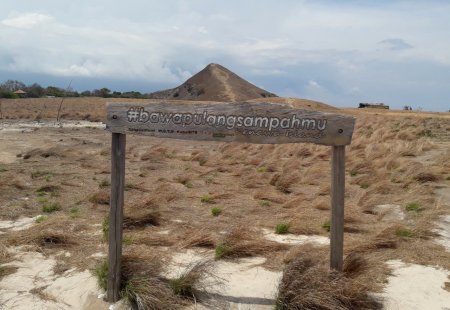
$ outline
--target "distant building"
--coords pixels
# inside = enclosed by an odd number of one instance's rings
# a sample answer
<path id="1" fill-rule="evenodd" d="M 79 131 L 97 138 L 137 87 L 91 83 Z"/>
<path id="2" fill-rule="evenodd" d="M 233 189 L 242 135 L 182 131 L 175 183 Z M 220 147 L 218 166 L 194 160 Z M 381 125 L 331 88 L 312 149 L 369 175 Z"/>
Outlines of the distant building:
<path id="1" fill-rule="evenodd" d="M 18 90 L 13 93 L 16 94 L 20 97 L 22 97 L 20 98 L 26 97 L 26 92 L 25 92 L 21 90 Z"/>
<path id="2" fill-rule="evenodd" d="M 383 103 L 359 103 L 359 108 L 372 108 L 385 109 L 389 109 L 389 106 L 388 106 Z"/>

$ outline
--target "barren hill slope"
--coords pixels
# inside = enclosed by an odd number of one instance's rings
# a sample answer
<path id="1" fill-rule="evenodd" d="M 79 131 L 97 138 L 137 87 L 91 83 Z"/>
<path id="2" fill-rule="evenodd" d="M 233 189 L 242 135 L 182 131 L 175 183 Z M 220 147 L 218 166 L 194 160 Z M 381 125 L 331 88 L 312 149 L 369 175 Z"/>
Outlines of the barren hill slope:
<path id="1" fill-rule="evenodd" d="M 241 101 L 258 98 L 276 97 L 276 95 L 258 87 L 248 82 L 229 70 L 219 64 L 211 63 L 201 71 L 179 86 L 171 89 L 155 92 L 151 94 L 151 99 L 182 100 L 216 101 L 221 102 L 230 102 Z"/>

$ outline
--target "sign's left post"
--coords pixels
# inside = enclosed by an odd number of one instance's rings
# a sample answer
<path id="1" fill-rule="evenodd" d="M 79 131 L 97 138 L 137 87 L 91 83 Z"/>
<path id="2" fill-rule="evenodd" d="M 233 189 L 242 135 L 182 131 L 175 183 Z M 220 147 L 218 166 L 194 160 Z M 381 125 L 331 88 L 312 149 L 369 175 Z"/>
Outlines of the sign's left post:
<path id="1" fill-rule="evenodd" d="M 124 190 L 125 176 L 125 161 L 126 139 L 126 135 L 119 133 L 112 133 L 111 154 L 111 193 L 110 204 L 109 227 L 109 243 L 107 293 L 107 300 L 110 302 L 114 302 L 118 301 L 120 297 L 119 295 L 121 271 L 122 251 L 123 229 Z"/>

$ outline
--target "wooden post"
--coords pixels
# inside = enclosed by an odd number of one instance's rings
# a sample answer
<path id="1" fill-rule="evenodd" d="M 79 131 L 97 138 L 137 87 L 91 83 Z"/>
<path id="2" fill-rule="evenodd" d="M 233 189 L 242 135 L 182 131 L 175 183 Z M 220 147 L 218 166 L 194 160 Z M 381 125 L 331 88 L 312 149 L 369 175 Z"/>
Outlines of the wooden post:
<path id="1" fill-rule="evenodd" d="M 331 225 L 330 229 L 331 233 L 330 240 L 330 268 L 342 271 L 343 265 L 343 250 L 344 228 L 344 209 L 345 187 L 345 146 L 332 146 L 332 159 L 331 182 L 331 208 L 332 206 L 331 215 Z"/>
<path id="2" fill-rule="evenodd" d="M 111 158 L 111 191 L 110 206 L 109 229 L 109 248 L 107 294 L 107 300 L 110 302 L 115 302 L 119 300 L 119 295 L 121 271 L 122 249 L 123 227 L 124 186 L 125 172 L 125 157 L 126 135 L 118 133 L 112 133 Z"/>

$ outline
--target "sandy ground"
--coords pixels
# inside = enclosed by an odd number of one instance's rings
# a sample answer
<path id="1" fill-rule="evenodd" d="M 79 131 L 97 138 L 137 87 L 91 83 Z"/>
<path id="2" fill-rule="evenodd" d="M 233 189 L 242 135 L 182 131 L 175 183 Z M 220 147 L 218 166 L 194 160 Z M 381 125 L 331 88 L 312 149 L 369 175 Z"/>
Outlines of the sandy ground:
<path id="1" fill-rule="evenodd" d="M 17 267 L 17 272 L 4 277 L 0 282 L 0 304 L 3 309 L 78 309 L 83 310 L 123 308 L 119 303 L 114 307 L 97 296 L 104 293 L 97 288 L 96 279 L 87 271 L 79 272 L 69 270 L 58 276 L 54 275 L 52 270 L 56 262 L 53 257 L 46 257 L 36 252 L 28 252 L 19 248 L 14 254 L 14 261 L 4 265 Z M 260 266 L 266 258 L 255 258 L 227 262 L 218 262 L 217 273 L 223 280 L 222 286 L 211 286 L 210 290 L 213 300 L 210 305 L 194 305 L 191 309 L 244 309 L 248 310 L 273 309 L 274 296 L 281 273 L 266 270 Z M 393 276 L 389 278 L 384 293 L 374 296 L 383 299 L 385 310 L 409 309 L 450 310 L 450 292 L 444 289 L 449 280 L 450 271 L 436 268 L 404 263 L 400 261 L 390 261 L 389 266 L 393 271 Z M 11 125 L 1 125 L 0 131 L 30 131 L 43 126 L 58 127 L 96 126 L 102 129 L 103 123 L 67 122 L 63 124 L 30 122 Z M 175 276 L 187 268 L 189 263 L 204 258 L 204 253 L 190 250 L 176 255 L 168 271 L 168 276 Z M 311 243 L 321 245 L 328 244 L 330 239 L 323 237 L 276 235 L 267 230 L 266 239 L 293 244 Z M 4 163 L 12 163 L 17 161 L 16 154 L 24 150 L 25 146 L 18 136 L 15 141 L 9 141 L 8 147 L 0 149 L 0 161 Z M 0 221 L 0 233 L 5 233 L 10 230 L 28 229 L 34 222 L 34 218 L 21 218 L 15 221 Z M 439 224 L 440 228 L 438 231 L 441 236 L 436 242 L 443 244 L 450 250 L 450 217 L 445 217 Z M 445 186 L 437 187 L 437 192 L 441 197 L 443 204 L 450 204 L 450 190 Z M 402 217 L 401 211 L 394 205 L 380 206 L 380 210 L 391 209 L 393 218 Z M 426 161 L 428 157 L 424 156 L 418 159 Z M 25 145 L 29 149 L 31 145 Z"/>

